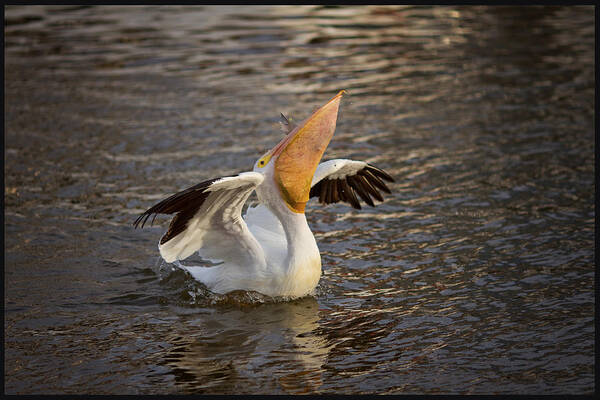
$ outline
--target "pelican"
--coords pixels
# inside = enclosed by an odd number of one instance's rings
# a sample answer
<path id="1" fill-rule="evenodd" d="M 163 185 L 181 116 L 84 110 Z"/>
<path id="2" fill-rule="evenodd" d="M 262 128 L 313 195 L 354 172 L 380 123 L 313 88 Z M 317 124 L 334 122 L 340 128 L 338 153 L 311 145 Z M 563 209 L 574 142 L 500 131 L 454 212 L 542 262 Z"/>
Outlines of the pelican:
<path id="1" fill-rule="evenodd" d="M 293 298 L 313 294 L 321 275 L 321 259 L 318 247 L 305 215 L 305 207 L 310 197 L 317 197 L 322 204 L 345 202 L 357 209 L 361 208 L 358 197 L 371 206 L 375 206 L 373 200 L 384 201 L 380 191 L 391 193 L 384 181 L 393 182 L 393 178 L 383 170 L 365 162 L 346 159 L 334 159 L 318 164 L 334 133 L 340 101 L 346 90 L 342 90 L 300 124 L 294 127 L 282 113 L 284 127 L 288 133 L 280 142 L 256 161 L 251 172 L 242 172 L 237 175 L 211 179 L 174 194 L 151 207 L 139 216 L 134 223 L 135 228 L 143 226 L 151 215 L 163 214 L 174 214 L 167 231 L 160 239 L 158 246 L 162 258 L 187 270 L 194 278 L 207 286 L 212 292 L 223 294 L 236 290 L 255 291 L 267 296 Z M 209 261 L 220 264 L 212 266 L 185 266 L 179 262 L 195 253 Z M 260 203 L 254 207 L 248 207 L 245 216 L 241 215 L 244 204 L 254 190 Z"/>

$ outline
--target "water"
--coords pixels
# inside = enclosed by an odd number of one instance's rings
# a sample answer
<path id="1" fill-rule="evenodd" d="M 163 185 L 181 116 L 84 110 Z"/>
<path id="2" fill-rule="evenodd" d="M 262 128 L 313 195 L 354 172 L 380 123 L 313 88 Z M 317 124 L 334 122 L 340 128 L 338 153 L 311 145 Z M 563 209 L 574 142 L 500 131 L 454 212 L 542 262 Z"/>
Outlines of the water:
<path id="1" fill-rule="evenodd" d="M 48 393 L 133 394 L 220 393 L 483 393 L 588 394 L 595 392 L 594 325 L 594 8 L 588 7 L 160 7 L 9 6 L 5 8 L 5 286 L 5 392 L 11 394 Z M 324 273 L 315 296 L 282 304 L 248 292 L 218 297 L 160 259 L 157 244 L 170 219 L 160 216 L 152 229 L 132 230 L 136 215 L 166 196 L 201 181 L 250 169 L 256 159 L 279 140 L 278 112 L 302 119 L 343 88 L 351 92 L 342 102 L 337 131 L 324 157 L 368 160 L 397 178 L 383 205 L 358 211 L 340 204 L 321 207 L 311 200 L 306 211 L 322 254 Z"/>

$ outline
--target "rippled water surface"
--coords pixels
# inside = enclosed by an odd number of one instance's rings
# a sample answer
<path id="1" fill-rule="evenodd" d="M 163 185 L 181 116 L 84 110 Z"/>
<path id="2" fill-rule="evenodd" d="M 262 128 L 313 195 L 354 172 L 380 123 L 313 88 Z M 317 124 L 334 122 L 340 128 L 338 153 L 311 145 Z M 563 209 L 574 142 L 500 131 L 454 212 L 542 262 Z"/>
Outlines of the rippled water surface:
<path id="1" fill-rule="evenodd" d="M 208 7 L 78 7 L 7 6 L 5 12 L 4 289 L 5 393 L 171 394 L 176 393 L 594 393 L 594 367 L 594 9 L 590 7 Z M 324 157 L 364 159 L 390 172 L 397 179 L 383 204 L 358 210 L 339 204 L 322 207 L 311 200 L 306 213 L 322 254 L 324 273 L 315 296 L 288 302 L 276 302 L 249 292 L 216 297 L 180 270 L 162 262 L 156 246 L 170 219 L 160 216 L 152 228 L 133 230 L 135 216 L 162 198 L 201 181 L 250 169 L 256 159 L 280 139 L 279 111 L 301 119 L 342 89 L 351 93 L 342 100 L 337 131 Z"/>

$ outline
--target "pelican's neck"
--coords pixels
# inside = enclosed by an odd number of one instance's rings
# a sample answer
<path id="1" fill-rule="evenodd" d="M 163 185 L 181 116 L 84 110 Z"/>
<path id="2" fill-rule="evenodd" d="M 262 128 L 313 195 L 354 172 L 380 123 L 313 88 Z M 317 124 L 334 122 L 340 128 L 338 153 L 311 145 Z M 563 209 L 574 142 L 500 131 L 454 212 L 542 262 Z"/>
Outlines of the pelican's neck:
<path id="1" fill-rule="evenodd" d="M 286 204 L 276 183 L 273 177 L 273 167 L 270 163 L 263 172 L 265 175 L 265 183 L 259 186 L 256 190 L 260 202 L 266 205 L 279 221 L 283 228 L 285 234 L 287 245 L 287 252 L 284 263 L 281 267 L 287 271 L 286 274 L 294 275 L 296 270 L 303 269 L 309 269 L 309 272 L 313 278 L 320 275 L 321 269 L 320 254 L 314 237 L 308 225 L 305 214 L 292 211 Z M 318 282 L 318 277 L 314 285 Z"/>
<path id="2" fill-rule="evenodd" d="M 268 165 L 265 171 L 265 183 L 259 186 L 256 190 L 260 202 L 266 205 L 267 207 L 280 222 L 286 238 L 286 252 L 283 259 L 278 257 L 276 264 L 270 264 L 274 271 L 280 271 L 277 292 L 288 296 L 301 297 L 311 293 L 317 285 L 321 275 L 321 257 L 315 239 L 308 225 L 305 214 L 292 211 L 286 204 L 276 183 L 273 179 L 273 167 Z"/>
<path id="3" fill-rule="evenodd" d="M 275 213 L 281 223 L 285 233 L 288 247 L 288 251 L 286 263 L 290 268 L 302 262 L 303 259 L 319 257 L 319 251 L 313 234 L 308 224 L 304 213 L 297 213 L 292 211 L 283 204 L 283 207 L 276 207 Z"/>
<path id="4" fill-rule="evenodd" d="M 279 208 L 276 214 L 280 221 L 285 233 L 287 244 L 287 255 L 283 266 L 285 270 L 284 279 L 281 284 L 284 292 L 290 295 L 300 297 L 312 293 L 314 289 L 317 285 L 321 275 L 321 262 L 319 250 L 315 240 L 314 236 L 309 227 L 304 213 L 296 213 L 290 210 L 284 205 L 285 209 Z"/>
<path id="5" fill-rule="evenodd" d="M 257 189 L 257 193 L 259 200 L 267 206 L 280 222 L 285 233 L 287 245 L 286 266 L 288 269 L 295 266 L 303 260 L 318 258 L 320 264 L 320 254 L 316 242 L 307 222 L 305 214 L 292 211 L 287 205 L 281 194 L 273 177 L 273 166 L 271 165 L 264 171 L 266 184 L 261 185 Z"/>

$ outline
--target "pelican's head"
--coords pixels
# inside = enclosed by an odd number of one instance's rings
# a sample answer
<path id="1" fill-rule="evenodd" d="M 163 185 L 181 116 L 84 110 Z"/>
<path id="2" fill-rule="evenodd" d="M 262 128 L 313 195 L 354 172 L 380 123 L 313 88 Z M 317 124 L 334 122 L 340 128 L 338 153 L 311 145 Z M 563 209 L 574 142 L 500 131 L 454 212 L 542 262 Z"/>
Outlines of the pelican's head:
<path id="1" fill-rule="evenodd" d="M 306 203 L 309 199 L 312 178 L 325 150 L 334 134 L 340 100 L 346 90 L 342 90 L 323 106 L 318 109 L 307 119 L 288 134 L 272 149 L 267 152 L 256 162 L 254 170 L 258 172 L 262 170 L 272 170 L 274 180 L 284 201 L 290 210 L 297 213 L 304 213 Z"/>

